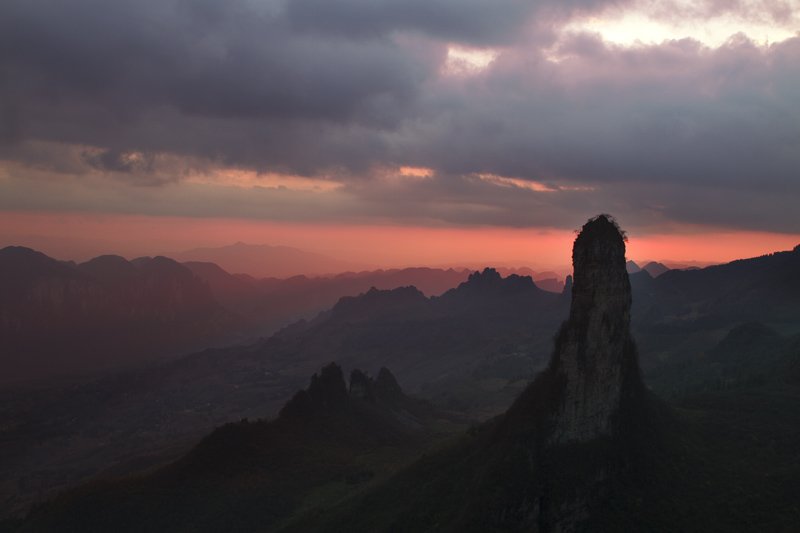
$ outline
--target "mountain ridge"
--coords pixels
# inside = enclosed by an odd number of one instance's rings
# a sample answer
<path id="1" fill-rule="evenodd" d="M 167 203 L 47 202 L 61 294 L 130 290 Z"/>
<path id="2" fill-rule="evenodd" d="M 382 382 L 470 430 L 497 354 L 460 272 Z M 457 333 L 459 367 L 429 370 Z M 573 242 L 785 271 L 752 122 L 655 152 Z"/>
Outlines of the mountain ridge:
<path id="1" fill-rule="evenodd" d="M 177 262 L 163 257 L 142 258 L 129 262 L 118 256 L 102 256 L 78 265 L 64 264 L 28 248 L 11 247 L 0 250 L 0 333 L 0 345 L 4 352 L 4 380 L 10 381 L 35 377 L 106 370 L 111 366 L 133 363 L 147 353 L 173 352 L 207 342 L 226 334 L 240 326 L 241 319 L 221 307 L 206 284 Z"/>
<path id="2" fill-rule="evenodd" d="M 646 293 L 646 296 L 651 297 L 653 286 L 656 281 L 648 274 L 645 272 L 640 275 L 633 275 L 629 276 L 630 281 L 634 292 L 634 306 L 637 302 L 637 291 L 643 291 L 643 293 Z M 770 262 L 769 268 L 765 268 L 761 273 L 758 268 L 749 269 L 742 269 L 748 271 L 755 276 L 756 280 L 755 286 L 756 290 L 759 286 L 759 283 L 763 284 L 763 279 L 768 279 L 772 274 L 770 273 L 775 271 L 774 270 L 770 270 L 772 267 Z M 650 305 L 650 307 L 646 307 L 646 312 L 651 314 L 654 318 L 656 325 L 663 328 L 667 324 L 663 323 L 659 324 L 657 322 L 662 319 L 665 314 L 671 310 L 668 307 L 665 311 L 664 307 L 659 310 L 657 305 Z M 332 337 L 331 340 L 335 340 L 337 342 L 351 342 L 362 338 L 367 330 L 352 330 L 353 335 L 349 336 L 350 341 L 348 339 L 348 335 L 343 335 L 340 337 Z M 306 354 L 313 353 L 317 349 L 313 346 L 306 346 L 311 350 L 306 350 L 306 348 L 302 348 L 303 344 L 299 343 L 294 345 L 287 347 L 287 354 L 291 352 L 295 354 Z M 731 283 L 726 282 L 724 283 L 719 282 L 719 285 L 725 287 L 725 286 L 729 287 L 731 286 L 736 287 L 742 285 L 742 280 L 745 280 L 744 285 L 753 285 L 753 277 L 742 277 L 739 282 Z M 411 334 L 416 336 L 425 331 L 417 325 L 415 325 L 407 330 L 412 333 Z M 319 346 L 325 346 L 325 349 L 338 349 L 335 343 L 324 343 Z M 512 346 L 508 348 L 508 355 L 515 355 L 515 352 L 520 349 L 518 346 Z M 725 269 L 716 270 L 715 275 L 721 271 L 723 275 L 719 276 L 720 280 L 724 281 L 725 278 L 730 277 L 725 273 Z M 692 289 L 686 290 L 682 289 L 686 293 L 694 298 L 696 291 Z M 477 322 L 469 325 L 466 329 L 476 329 L 481 324 Z M 225 360 L 220 359 L 217 367 L 213 367 L 215 368 L 214 372 L 217 373 L 219 372 L 219 364 L 225 365 Z M 750 293 L 746 292 L 740 292 L 742 293 L 735 292 L 735 294 L 744 295 L 752 299 L 753 297 Z M 242 357 L 248 350 L 240 350 L 236 357 Z M 797 372 L 797 368 L 800 368 L 800 367 L 795 360 L 794 372 Z M 476 429 L 475 432 L 477 433 L 481 433 L 485 431 L 484 429 Z M 488 374 L 484 374 L 485 370 L 483 367 L 480 370 L 481 375 L 490 375 Z M 770 329 L 775 332 L 772 325 L 767 325 L 766 328 Z M 351 344 L 351 347 L 357 348 L 360 346 L 357 344 Z M 732 330 L 726 326 L 725 329 L 726 332 L 730 332 Z M 296 349 L 302 349 L 307 351 L 296 352 Z M 295 361 L 304 357 L 308 357 L 308 355 L 302 355 L 304 356 L 295 359 Z M 641 350 L 645 354 L 652 355 L 647 353 L 649 352 L 645 350 Z M 254 375 L 260 373 L 263 375 L 263 371 L 258 372 L 254 372 Z M 507 311 L 511 314 L 514 310 L 508 309 Z M 503 300 L 502 298 L 498 298 L 497 301 L 502 302 Z M 768 339 L 771 335 L 768 335 L 762 338 Z M 800 247 L 796 247 L 794 251 L 798 251 Z M 789 300 L 791 303 L 791 292 L 789 295 Z M 303 342 L 308 343 L 308 339 L 304 339 Z M 568 295 L 572 292 L 571 291 L 565 291 Z M 787 275 L 791 275 L 791 270 L 789 270 Z M 772 285 L 768 285 L 768 287 L 773 287 L 772 290 L 775 290 Z M 565 295 L 555 295 L 558 297 L 562 297 Z M 236 360 L 235 357 L 229 360 L 232 361 Z M 242 383 L 236 383 L 240 386 L 242 386 Z M 779 254 L 783 254 L 785 252 L 779 252 Z M 369 327 L 372 327 L 376 324 L 373 324 Z M 698 316 L 702 317 L 702 314 L 698 315 Z M 263 352 L 267 354 L 271 352 Z M 695 464 L 694 466 L 696 467 L 699 465 Z M 476 375 L 478 372 L 476 368 Z M 231 386 L 227 385 L 226 388 Z M 758 281 L 760 278 L 762 281 Z M 662 281 L 657 283 L 663 283 Z M 510 356 L 509 359 L 513 359 Z M 607 524 L 610 522 L 604 522 Z M 750 261 L 748 260 L 742 260 L 745 261 Z M 502 311 L 504 309 L 499 309 Z M 187 360 L 187 365 L 189 362 Z M 256 379 L 255 377 L 251 379 Z M 552 330 L 549 332 L 552 333 Z M 306 376 L 309 374 L 305 374 Z M 629 511 L 632 509 L 628 509 Z M 549 339 L 549 333 L 548 336 Z M 637 336 L 638 339 L 638 333 Z"/>

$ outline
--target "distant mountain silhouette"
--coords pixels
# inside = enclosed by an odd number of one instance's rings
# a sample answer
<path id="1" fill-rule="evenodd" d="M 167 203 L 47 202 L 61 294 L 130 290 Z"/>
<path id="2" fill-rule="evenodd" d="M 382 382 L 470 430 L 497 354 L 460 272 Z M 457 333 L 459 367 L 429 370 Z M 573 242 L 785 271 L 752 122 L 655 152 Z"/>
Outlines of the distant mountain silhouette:
<path id="1" fill-rule="evenodd" d="M 640 272 L 642 270 L 639 266 L 638 264 L 631 260 L 628 260 L 626 264 L 626 269 L 629 274 L 632 274 Z"/>
<path id="2" fill-rule="evenodd" d="M 185 262 L 181 263 L 196 276 L 208 284 L 217 300 L 225 308 L 248 318 L 255 319 L 257 318 L 248 312 L 262 296 L 263 292 L 257 285 L 257 280 L 243 276 L 230 274 L 215 263 L 209 262 Z"/>
<path id="3" fill-rule="evenodd" d="M 407 286 L 414 286 L 428 296 L 438 296 L 466 280 L 471 272 L 467 270 L 443 269 L 421 267 L 353 272 L 349 271 L 330 276 L 312 277 L 296 274 L 303 270 L 288 271 L 292 274 L 282 279 L 276 274 L 265 277 L 236 273 L 237 270 L 225 267 L 223 262 L 186 261 L 182 263 L 199 277 L 210 284 L 215 296 L 224 307 L 250 319 L 258 327 L 253 331 L 262 335 L 271 333 L 300 319 L 310 319 L 320 312 L 329 309 L 343 296 L 357 296 L 373 287 L 383 290 Z M 528 268 L 512 269 L 501 267 L 498 271 L 504 278 L 512 275 L 531 276 L 537 286 L 547 291 L 561 293 L 564 284 L 553 271 L 536 272 Z M 282 247 L 255 247 L 238 243 L 232 247 L 226 247 L 225 250 L 241 249 L 253 253 L 272 253 Z M 205 249 L 195 255 L 205 254 L 210 258 L 213 254 Z M 176 254 L 180 261 L 186 254 Z"/>
<path id="4" fill-rule="evenodd" d="M 656 278 L 670 270 L 669 268 L 661 263 L 652 261 L 645 265 L 642 269 L 646 271 L 654 278 Z"/>
<path id="5" fill-rule="evenodd" d="M 654 289 L 654 297 L 668 307 L 674 307 L 680 299 L 685 303 L 700 304 L 700 312 L 723 313 L 738 313 L 755 315 L 764 313 L 770 317 L 776 317 L 785 312 L 794 313 L 800 310 L 800 245 L 791 251 L 776 253 L 750 259 L 744 259 L 721 265 L 710 266 L 700 270 L 682 271 L 673 270 L 658 277 Z"/>
<path id="6" fill-rule="evenodd" d="M 565 284 L 561 281 L 556 278 L 547 278 L 545 279 L 534 280 L 534 283 L 540 288 L 547 291 L 552 292 L 558 293 L 562 292 Z"/>
<path id="7" fill-rule="evenodd" d="M 139 270 L 135 263 L 127 261 L 125 258 L 114 255 L 104 255 L 92 259 L 79 265 L 75 265 L 76 268 L 103 283 L 110 284 L 129 283 L 138 276 Z"/>
<path id="8" fill-rule="evenodd" d="M 372 289 L 356 298 L 342 298 L 332 310 L 321 314 L 313 320 L 294 324 L 261 343 L 259 348 L 277 360 L 291 361 L 299 351 L 324 353 L 346 366 L 382 366 L 393 368 L 396 375 L 415 393 L 422 387 L 431 393 L 444 383 L 499 378 L 513 381 L 530 378 L 535 370 L 543 366 L 549 354 L 552 332 L 566 315 L 569 304 L 561 295 L 539 289 L 530 278 L 513 275 L 503 279 L 494 268 L 470 274 L 468 280 L 438 297 L 426 298 L 413 287 L 384 291 Z M 452 397 L 453 407 L 463 401 Z"/>
<path id="9" fill-rule="evenodd" d="M 333 322 L 354 322 L 367 320 L 382 319 L 388 316 L 400 314 L 408 314 L 424 308 L 428 301 L 424 294 L 412 286 L 382 291 L 373 287 L 368 291 L 356 297 L 342 297 L 332 309 L 329 320 Z"/>
<path id="10" fill-rule="evenodd" d="M 504 279 L 494 268 L 487 268 L 480 272 L 475 272 L 455 289 L 448 291 L 438 298 L 432 298 L 435 307 L 458 313 L 474 312 L 484 315 L 497 312 L 508 314 L 515 312 L 523 312 L 541 302 L 551 302 L 556 300 L 555 295 L 538 287 L 530 277 L 513 274 Z"/>
<path id="11" fill-rule="evenodd" d="M 3 380 L 10 380 L 59 373 L 76 373 L 106 369 L 142 358 L 199 345 L 236 327 L 240 320 L 224 310 L 214 298 L 209 287 L 184 267 L 172 260 L 162 257 L 137 259 L 131 262 L 117 256 L 102 256 L 77 266 L 61 263 L 28 248 L 8 247 L 0 250 L 0 309 L 2 315 L 0 347 L 3 352 Z"/>
<path id="12" fill-rule="evenodd" d="M 297 275 L 324 274 L 363 270 L 367 265 L 350 261 L 344 261 L 321 254 L 309 252 L 286 246 L 253 245 L 239 242 L 232 245 L 215 248 L 198 248 L 182 252 L 172 253 L 171 257 L 180 262 L 213 262 L 228 272 L 234 274 L 243 273 L 258 278 L 276 277 L 285 278 Z"/>
<path id="13" fill-rule="evenodd" d="M 516 268 L 494 267 L 502 277 L 508 277 L 512 275 L 517 275 L 521 277 L 531 277 L 535 284 L 540 288 L 547 291 L 561 293 L 565 283 L 558 278 L 560 277 L 556 272 L 550 271 L 544 271 L 538 272 L 526 267 Z"/>
<path id="14" fill-rule="evenodd" d="M 39 252 L 24 247 L 10 246 L 0 250 L 0 294 L 5 303 L 24 294 L 28 287 L 35 283 L 38 279 L 53 278 L 73 279 L 77 281 L 88 281 L 87 277 L 82 275 L 69 267 Z"/>
<path id="15" fill-rule="evenodd" d="M 374 287 L 380 290 L 389 290 L 412 285 L 427 295 L 440 295 L 468 278 L 469 272 L 450 269 L 410 268 L 398 270 L 381 270 L 366 272 L 349 272 L 330 277 L 311 278 L 304 276 L 295 276 L 285 279 L 270 278 L 256 279 L 249 276 L 231 275 L 213 263 L 186 262 L 185 266 L 210 285 L 215 296 L 226 308 L 247 318 L 255 325 L 254 330 L 261 335 L 270 334 L 277 330 L 301 319 L 309 320 L 322 311 L 330 309 L 343 297 L 359 295 Z"/>

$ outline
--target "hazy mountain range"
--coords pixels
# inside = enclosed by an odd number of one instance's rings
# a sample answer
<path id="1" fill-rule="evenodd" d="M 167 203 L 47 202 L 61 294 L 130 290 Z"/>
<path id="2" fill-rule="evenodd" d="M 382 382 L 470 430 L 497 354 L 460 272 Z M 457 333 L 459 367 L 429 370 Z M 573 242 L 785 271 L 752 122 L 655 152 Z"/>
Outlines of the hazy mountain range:
<path id="1" fill-rule="evenodd" d="M 644 270 L 654 278 L 655 278 L 671 269 L 662 263 L 652 261 L 647 263 L 641 268 L 638 264 L 631 260 L 626 262 L 626 268 L 628 273 L 632 274 L 640 272 Z"/>
<path id="2" fill-rule="evenodd" d="M 356 297 L 346 297 L 311 321 L 301 321 L 253 345 L 211 350 L 74 389 L 6 392 L 2 461 L 15 467 L 2 486 L 17 493 L 5 503 L 7 511 L 103 468 L 108 477 L 148 470 L 182 455 L 181 460 L 137 480 L 92 483 L 66 493 L 23 521 L 7 521 L 8 527 L 22 531 L 56 530 L 68 523 L 84 531 L 121 527 L 118 516 L 128 516 L 127 527 L 168 530 L 193 524 L 192 529 L 328 531 L 421 530 L 436 522 L 444 530 L 557 530 L 556 524 L 578 523 L 592 515 L 595 530 L 634 531 L 693 527 L 767 531 L 785 530 L 796 521 L 796 502 L 800 400 L 800 294 L 796 283 L 800 254 L 798 249 L 696 271 L 671 271 L 654 278 L 646 271 L 628 275 L 633 302 L 631 325 L 647 383 L 666 397 L 679 396 L 670 406 L 641 391 L 620 420 L 608 440 L 552 449 L 541 409 L 560 394 L 551 338 L 557 330 L 556 353 L 568 337 L 557 326 L 568 314 L 573 325 L 607 323 L 583 319 L 569 279 L 563 295 L 540 290 L 530 279 L 486 269 L 438 297 L 427 297 L 414 287 L 367 291 Z M 458 438 L 425 451 L 438 437 L 464 431 L 463 416 L 476 421 L 502 415 L 471 427 Z M 382 368 L 376 381 L 355 370 L 348 390 L 341 370 Z M 221 423 L 243 419 L 213 432 L 188 454 L 192 441 Z M 397 383 L 429 403 L 418 404 L 401 394 Z M 251 421 L 275 416 L 283 409 L 275 422 Z M 581 349 L 580 333 L 569 342 Z"/>
<path id="3" fill-rule="evenodd" d="M 2 316 L 0 345 L 3 355 L 3 381 L 46 375 L 104 370 L 125 365 L 135 359 L 154 359 L 158 356 L 203 346 L 220 340 L 243 325 L 242 319 L 222 307 L 215 299 L 209 286 L 175 261 L 164 257 L 144 258 L 128 261 L 118 256 L 101 256 L 79 265 L 59 262 L 38 252 L 23 247 L 8 247 L 0 250 L 0 312 Z"/>
<path id="4" fill-rule="evenodd" d="M 569 310 L 570 279 L 563 294 L 542 291 L 528 278 L 488 270 L 470 276 L 456 288 L 432 298 L 413 287 L 365 290 L 357 297 L 346 297 L 312 320 L 303 320 L 255 344 L 211 350 L 84 385 L 3 392 L 2 462 L 11 466 L 0 482 L 10 496 L 4 506 L 8 512 L 100 471 L 111 477 L 144 470 L 174 459 L 215 426 L 243 418 L 271 418 L 314 372 L 335 359 L 345 370 L 390 368 L 405 389 L 441 407 L 480 421 L 503 412 L 533 376 L 545 366 L 552 349 L 552 336 Z M 633 293 L 632 326 L 647 384 L 667 397 L 693 392 L 746 394 L 750 387 L 800 382 L 800 291 L 797 286 L 800 246 L 794 250 L 698 270 L 667 272 L 655 278 L 646 271 L 629 275 Z M 117 257 L 81 267 L 36 258 L 48 267 L 41 271 L 62 275 L 67 267 L 77 288 L 91 276 L 92 287 L 127 279 L 117 269 L 131 274 L 154 260 L 126 262 Z M 750 396 L 754 404 L 767 408 L 777 397 Z M 722 414 L 718 404 L 682 403 Z M 255 282 L 250 278 L 223 273 L 222 279 Z M 448 281 L 447 270 L 434 274 Z M 12 273 L 26 270 L 4 270 L 4 280 Z M 294 280 L 305 288 L 309 278 Z"/>
<path id="5" fill-rule="evenodd" d="M 1 347 L 6 351 L 4 381 L 60 374 L 106 371 L 143 361 L 255 336 L 268 335 L 297 320 L 309 319 L 330 308 L 343 296 L 356 295 L 373 287 L 384 289 L 414 285 L 428 295 L 439 295 L 468 279 L 469 270 L 410 268 L 400 270 L 348 272 L 326 277 L 255 278 L 245 274 L 230 274 L 214 263 L 194 262 L 179 263 L 166 257 L 140 258 L 128 261 L 118 256 L 101 256 L 80 264 L 60 262 L 27 248 L 8 247 L 0 250 L 0 308 L 3 314 Z M 254 247 L 241 244 L 218 250 L 223 258 L 236 259 L 238 250 L 257 263 L 258 257 L 286 254 L 296 256 L 300 251 L 286 248 Z M 545 288 L 560 291 L 564 284 L 551 272 L 538 273 L 521 268 Z"/>

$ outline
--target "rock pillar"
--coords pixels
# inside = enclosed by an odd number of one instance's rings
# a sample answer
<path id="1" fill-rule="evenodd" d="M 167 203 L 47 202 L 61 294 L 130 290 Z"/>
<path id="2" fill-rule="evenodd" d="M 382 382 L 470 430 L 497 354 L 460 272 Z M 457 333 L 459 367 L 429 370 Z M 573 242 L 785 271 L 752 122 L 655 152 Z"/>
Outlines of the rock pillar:
<path id="1" fill-rule="evenodd" d="M 565 379 L 565 391 L 556 416 L 551 443 L 584 442 L 600 436 L 610 436 L 615 430 L 626 380 L 639 379 L 635 350 L 630 333 L 631 290 L 626 267 L 624 234 L 608 215 L 599 215 L 585 224 L 575 241 L 573 249 L 573 264 L 574 270 L 570 314 L 557 336 L 553 360 L 554 370 Z"/>

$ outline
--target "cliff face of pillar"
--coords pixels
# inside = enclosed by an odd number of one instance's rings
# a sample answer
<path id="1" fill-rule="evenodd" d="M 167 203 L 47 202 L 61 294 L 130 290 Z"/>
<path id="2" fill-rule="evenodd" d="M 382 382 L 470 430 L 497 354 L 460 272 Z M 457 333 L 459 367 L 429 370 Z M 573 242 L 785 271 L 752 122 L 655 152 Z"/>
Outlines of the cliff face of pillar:
<path id="1" fill-rule="evenodd" d="M 564 323 L 556 337 L 552 366 L 565 381 L 564 394 L 554 418 L 555 422 L 550 443 L 585 442 L 598 437 L 614 435 L 620 421 L 620 409 L 627 394 L 640 383 L 640 379 L 634 344 L 630 334 L 631 289 L 626 268 L 624 234 L 608 215 L 600 215 L 586 222 L 574 243 L 573 252 L 574 271 L 569 320 Z"/>

